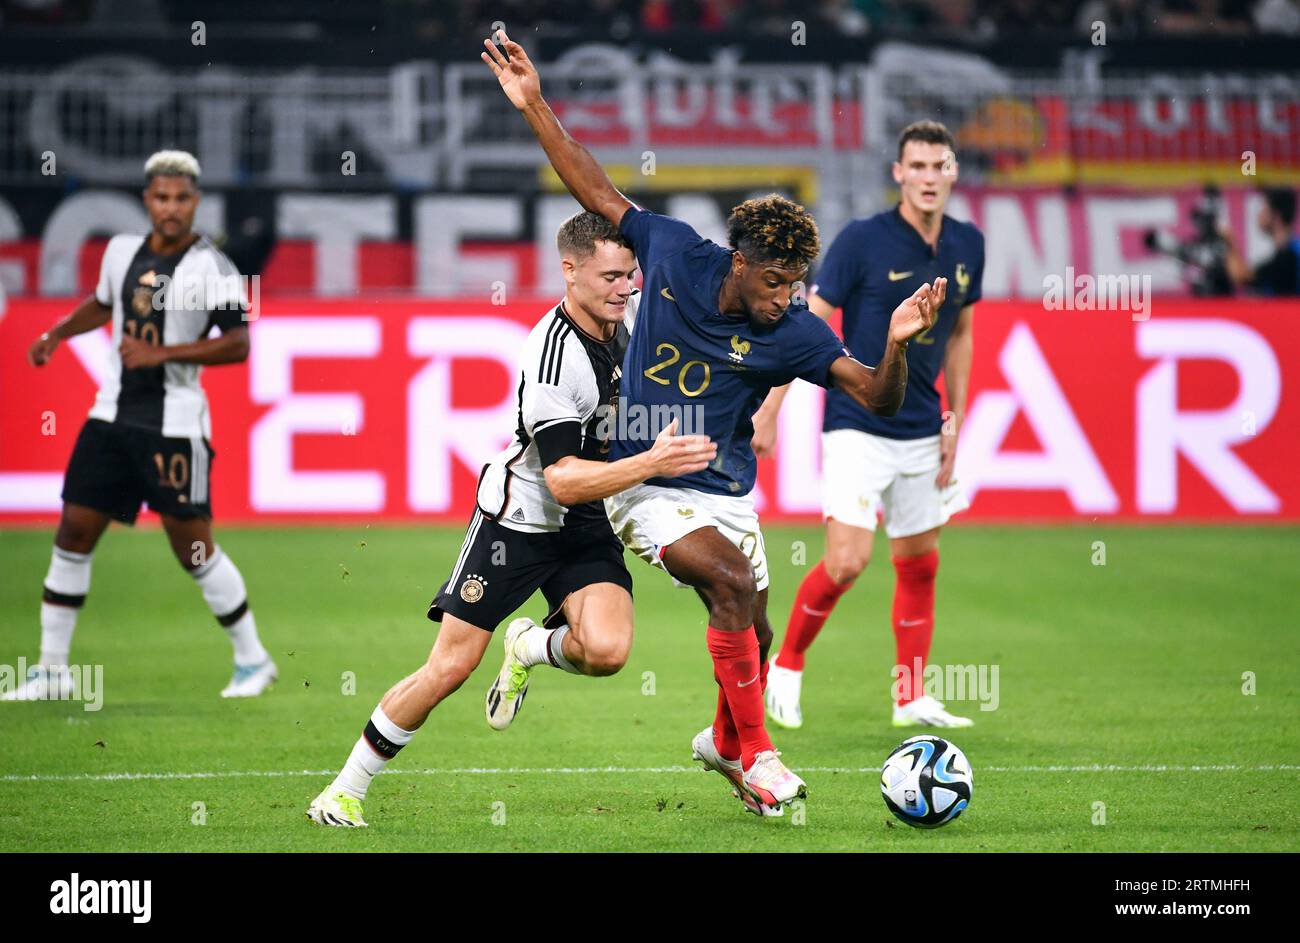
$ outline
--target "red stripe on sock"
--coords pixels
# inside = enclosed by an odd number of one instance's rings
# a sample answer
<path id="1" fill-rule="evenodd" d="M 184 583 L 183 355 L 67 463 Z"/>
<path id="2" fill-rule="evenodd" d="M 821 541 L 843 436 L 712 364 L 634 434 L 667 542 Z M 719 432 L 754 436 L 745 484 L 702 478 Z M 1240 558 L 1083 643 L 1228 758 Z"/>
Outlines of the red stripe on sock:
<path id="1" fill-rule="evenodd" d="M 821 560 L 807 575 L 801 583 L 792 608 L 786 633 L 776 661 L 779 666 L 791 670 L 802 671 L 805 663 L 805 653 L 820 631 L 839 599 L 852 585 L 852 581 L 840 585 L 832 580 Z"/>
<path id="2" fill-rule="evenodd" d="M 751 766 L 757 753 L 774 748 L 764 726 L 764 712 L 758 640 L 752 627 L 736 632 L 724 632 L 709 626 L 706 633 L 708 648 L 713 660 L 715 677 L 725 696 L 740 744 L 742 765 L 747 769 Z"/>
<path id="3" fill-rule="evenodd" d="M 901 696 L 897 703 L 901 706 L 923 695 L 923 672 L 931 646 L 934 624 L 935 579 L 938 567 L 938 551 L 916 556 L 894 558 L 893 562 L 897 576 L 892 613 L 892 621 L 896 644 L 896 665 L 905 669 L 904 681 L 898 692 Z"/>

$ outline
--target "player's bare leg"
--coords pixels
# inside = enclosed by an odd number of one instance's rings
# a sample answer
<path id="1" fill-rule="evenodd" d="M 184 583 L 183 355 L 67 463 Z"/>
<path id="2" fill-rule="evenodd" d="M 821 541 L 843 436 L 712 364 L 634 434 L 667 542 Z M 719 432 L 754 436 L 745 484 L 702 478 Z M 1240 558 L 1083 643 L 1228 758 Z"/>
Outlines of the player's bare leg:
<path id="1" fill-rule="evenodd" d="M 253 615 L 248 605 L 247 593 L 242 575 L 231 559 L 214 541 L 210 518 L 180 518 L 165 514 L 160 516 L 174 555 L 183 568 L 194 578 L 215 618 L 228 634 L 233 648 L 234 670 L 231 680 L 221 693 L 223 697 L 247 697 L 260 695 L 276 678 L 278 669 L 259 639 Z"/>
<path id="2" fill-rule="evenodd" d="M 899 727 L 921 726 L 960 727 L 973 725 L 971 719 L 950 714 L 941 702 L 923 691 L 923 671 L 928 659 L 933 634 L 935 583 L 938 565 L 939 527 L 918 534 L 891 539 L 891 554 L 896 572 L 896 581 L 892 620 L 896 643 L 896 672 L 902 669 L 901 686 L 893 711 L 893 725 Z"/>
<path id="3" fill-rule="evenodd" d="M 498 730 L 508 728 L 521 708 L 528 689 L 531 669 L 539 665 L 548 665 L 573 674 L 608 676 L 620 670 L 626 662 L 632 644 L 633 612 L 631 595 L 621 585 L 602 581 L 580 589 L 568 595 L 562 607 L 565 624 L 548 629 L 525 617 L 512 621 L 505 632 L 503 665 L 488 691 L 485 700 L 485 712 L 489 725 Z"/>
<path id="4" fill-rule="evenodd" d="M 373 779 L 412 738 L 438 704 L 457 690 L 477 667 L 493 635 L 448 613 L 443 615 L 437 638 L 425 664 L 389 689 L 375 710 L 342 769 L 331 784 L 313 801 L 307 813 L 310 820 L 327 825 L 365 827 L 361 804 Z"/>
<path id="5" fill-rule="evenodd" d="M 773 663 L 765 696 L 768 717 L 779 726 L 794 730 L 803 724 L 800 699 L 804 654 L 815 639 L 838 601 L 870 562 L 875 531 L 828 518 L 826 522 L 826 556 L 804 577 L 794 601 L 782 646 Z"/>
<path id="6" fill-rule="evenodd" d="M 759 639 L 754 625 L 758 611 L 758 594 L 751 560 L 713 526 L 693 531 L 666 548 L 661 559 L 674 578 L 696 589 L 709 609 L 708 645 L 714 664 L 715 679 L 722 691 L 735 731 L 742 774 L 740 787 L 760 804 L 774 809 L 806 795 L 806 785 L 780 762 L 763 723 L 762 668 Z M 727 727 L 715 717 L 714 735 L 725 739 Z M 726 750 L 736 748 L 726 743 L 716 743 L 721 755 L 727 760 Z"/>
<path id="7" fill-rule="evenodd" d="M 40 614 L 41 632 L 40 654 L 36 663 L 29 668 L 26 679 L 12 691 L 0 694 L 0 701 L 59 699 L 74 696 L 71 674 L 67 668 L 77 616 L 85 601 L 90 585 L 93 551 L 110 522 L 110 515 L 83 505 L 64 503 L 55 537 L 50 566 L 44 581 Z"/>

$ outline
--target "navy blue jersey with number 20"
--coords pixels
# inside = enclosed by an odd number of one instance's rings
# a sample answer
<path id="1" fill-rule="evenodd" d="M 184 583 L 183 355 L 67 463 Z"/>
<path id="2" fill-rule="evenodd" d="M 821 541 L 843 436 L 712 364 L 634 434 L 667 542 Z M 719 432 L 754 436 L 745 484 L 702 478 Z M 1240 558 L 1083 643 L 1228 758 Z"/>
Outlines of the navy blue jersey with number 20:
<path id="1" fill-rule="evenodd" d="M 705 239 L 683 221 L 632 207 L 623 216 L 619 227 L 633 247 L 644 278 L 641 299 L 622 371 L 620 394 L 625 415 L 614 425 L 609 458 L 615 460 L 649 450 L 669 413 L 691 419 L 678 431 L 707 434 L 718 446 L 717 460 L 703 471 L 673 479 L 653 478 L 648 483 L 728 495 L 743 495 L 752 491 L 757 465 L 752 449 L 752 416 L 772 388 L 799 378 L 828 387 L 830 365 L 848 353 L 836 333 L 802 304 L 791 304 L 782 318 L 770 327 L 755 327 L 746 316 L 723 316 L 717 305 L 722 282 L 731 265 L 732 251 Z"/>
<path id="2" fill-rule="evenodd" d="M 906 351 L 909 374 L 904 400 L 898 412 L 890 418 L 873 415 L 841 391 L 832 390 L 826 397 L 824 430 L 853 429 L 893 439 L 918 439 L 940 434 L 943 424 L 936 382 L 942 367 L 946 344 L 961 309 L 980 300 L 984 262 L 984 238 L 976 227 L 944 215 L 937 246 L 934 251 L 896 209 L 849 223 L 833 241 L 814 280 L 814 292 L 829 304 L 843 309 L 843 332 L 849 349 L 858 360 L 874 365 L 883 354 L 893 310 L 921 286 L 939 277 L 948 277 L 947 295 L 932 327 L 913 338 Z"/>

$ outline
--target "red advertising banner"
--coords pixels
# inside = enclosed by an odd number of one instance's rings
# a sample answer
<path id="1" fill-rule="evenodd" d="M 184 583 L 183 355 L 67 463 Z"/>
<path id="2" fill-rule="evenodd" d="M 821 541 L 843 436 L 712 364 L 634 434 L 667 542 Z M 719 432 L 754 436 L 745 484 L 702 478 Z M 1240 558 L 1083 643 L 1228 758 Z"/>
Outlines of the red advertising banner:
<path id="1" fill-rule="evenodd" d="M 975 499 L 961 520 L 1300 520 L 1300 443 L 1300 302 L 1206 301 L 1155 297 L 1144 321 L 1116 311 L 1047 310 L 1038 302 L 984 302 L 977 307 L 975 360 L 968 416 L 960 438 L 958 476 Z M 469 514 L 479 467 L 506 443 L 515 425 L 514 370 L 528 328 L 554 301 L 538 298 L 494 306 L 481 300 L 267 299 L 251 328 L 253 350 L 247 363 L 204 370 L 213 418 L 213 511 L 221 522 L 462 521 Z M 0 326 L 0 523 L 49 521 L 57 516 L 63 468 L 93 398 L 110 340 L 107 328 L 64 343 L 44 369 L 29 367 L 24 358 L 31 340 L 74 305 L 71 300 L 13 300 Z M 757 498 L 766 518 L 814 517 L 819 513 L 821 391 L 800 381 L 786 401 L 777 456 L 762 463 Z"/>

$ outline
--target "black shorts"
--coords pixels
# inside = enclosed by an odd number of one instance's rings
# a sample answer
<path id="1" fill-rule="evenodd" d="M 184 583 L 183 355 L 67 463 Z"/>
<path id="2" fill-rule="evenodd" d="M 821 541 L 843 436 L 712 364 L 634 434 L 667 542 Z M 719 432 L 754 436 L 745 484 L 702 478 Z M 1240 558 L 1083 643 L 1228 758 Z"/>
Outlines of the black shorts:
<path id="1" fill-rule="evenodd" d="M 429 619 L 440 622 L 446 612 L 472 625 L 491 631 L 540 589 L 547 601 L 548 613 L 543 623 L 548 629 L 563 623 L 562 604 L 571 593 L 597 583 L 612 582 L 632 592 L 632 579 L 623 561 L 623 547 L 606 522 L 545 533 L 525 533 L 506 528 L 476 509 L 450 578 L 443 584 L 428 611 Z"/>
<path id="2" fill-rule="evenodd" d="M 147 503 L 152 510 L 179 518 L 211 518 L 209 484 L 212 449 L 206 438 L 172 438 L 144 428 L 89 418 L 79 434 L 66 471 L 62 496 L 63 502 L 87 506 L 133 525 L 142 503 Z"/>

